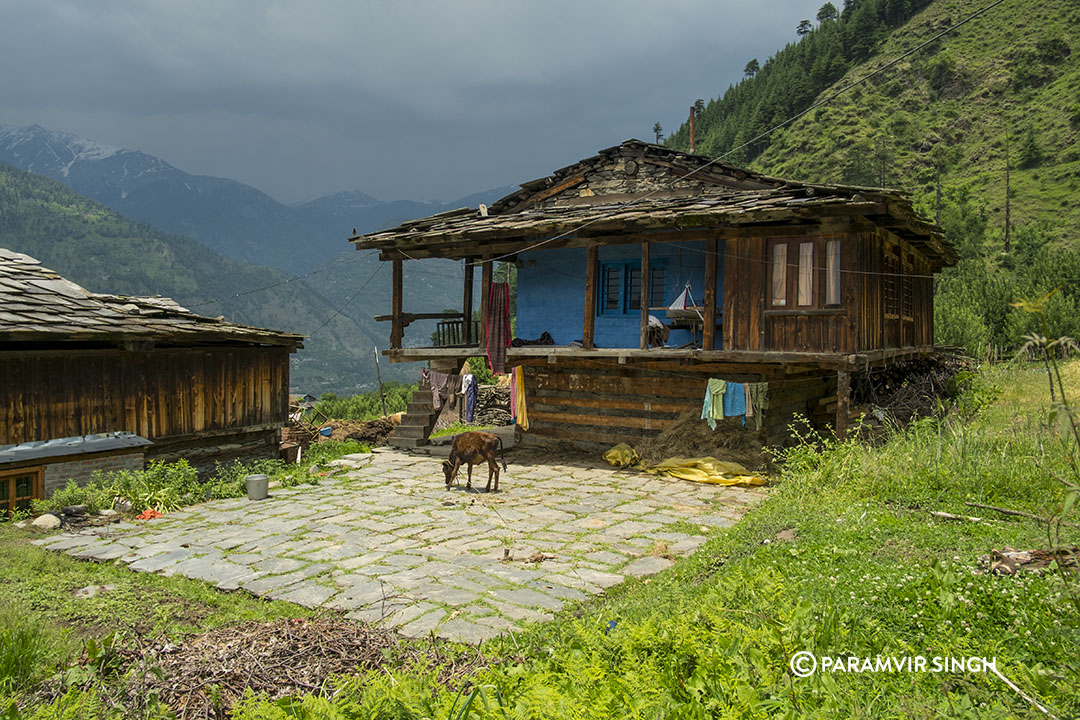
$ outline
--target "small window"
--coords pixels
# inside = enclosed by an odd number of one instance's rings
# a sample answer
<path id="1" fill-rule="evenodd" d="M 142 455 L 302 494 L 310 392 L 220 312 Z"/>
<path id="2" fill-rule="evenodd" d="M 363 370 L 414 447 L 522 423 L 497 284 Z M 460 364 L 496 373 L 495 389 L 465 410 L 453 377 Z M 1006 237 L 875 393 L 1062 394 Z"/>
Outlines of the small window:
<path id="1" fill-rule="evenodd" d="M 840 239 L 827 240 L 826 275 L 826 305 L 840 305 Z"/>
<path id="2" fill-rule="evenodd" d="M 898 258 L 887 250 L 884 259 L 884 274 L 883 278 L 884 300 L 884 311 L 887 316 L 897 316 L 900 312 L 900 266 Z"/>
<path id="3" fill-rule="evenodd" d="M 0 474 L 0 511 L 10 512 L 20 509 L 30 510 L 33 499 L 41 499 L 43 495 L 43 473 L 41 468 L 28 468 Z"/>
<path id="4" fill-rule="evenodd" d="M 602 286 L 599 293 L 599 314 L 608 315 L 627 314 L 640 311 L 641 291 L 641 271 L 640 264 L 636 262 L 601 263 L 601 278 Z M 650 265 L 650 280 L 649 307 L 660 307 L 664 305 L 666 278 L 666 267 L 662 264 Z"/>
<path id="5" fill-rule="evenodd" d="M 797 302 L 799 306 L 810 306 L 814 304 L 813 285 L 813 258 L 814 242 L 802 242 L 799 247 L 798 283 Z"/>
<path id="6" fill-rule="evenodd" d="M 787 257 L 787 243 L 781 243 L 773 244 L 771 276 L 771 306 L 786 306 L 786 279 Z"/>
<path id="7" fill-rule="evenodd" d="M 621 312 L 622 267 L 622 265 L 610 265 L 605 267 L 604 276 L 604 286 L 602 298 L 602 312 L 607 313 L 616 313 Z"/>
<path id="8" fill-rule="evenodd" d="M 666 274 L 666 269 L 662 266 L 650 265 L 649 308 L 660 307 L 664 305 Z M 627 269 L 628 285 L 627 306 L 629 310 L 640 310 L 641 280 L 641 267 L 631 267 Z"/>

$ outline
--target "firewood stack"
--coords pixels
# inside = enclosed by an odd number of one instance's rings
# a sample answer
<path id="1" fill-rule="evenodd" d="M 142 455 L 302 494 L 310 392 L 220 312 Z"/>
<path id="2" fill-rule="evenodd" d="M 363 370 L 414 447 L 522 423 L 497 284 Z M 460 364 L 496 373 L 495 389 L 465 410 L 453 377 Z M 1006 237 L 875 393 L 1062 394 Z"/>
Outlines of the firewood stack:
<path id="1" fill-rule="evenodd" d="M 511 420 L 510 407 L 510 387 L 480 386 L 478 390 L 474 419 L 474 424 L 489 426 L 501 426 L 510 424 Z"/>

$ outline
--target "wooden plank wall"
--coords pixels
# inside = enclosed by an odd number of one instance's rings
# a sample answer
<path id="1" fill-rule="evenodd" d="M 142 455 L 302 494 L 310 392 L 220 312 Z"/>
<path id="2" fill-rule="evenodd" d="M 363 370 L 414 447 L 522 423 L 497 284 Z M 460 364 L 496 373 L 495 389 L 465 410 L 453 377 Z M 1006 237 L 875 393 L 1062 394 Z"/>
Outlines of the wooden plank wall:
<path id="1" fill-rule="evenodd" d="M 581 445 L 602 445 L 606 448 L 620 442 L 635 443 L 657 434 L 670 426 L 679 415 L 688 410 L 701 410 L 707 375 L 697 376 L 688 369 L 677 374 L 617 365 L 615 361 L 605 365 L 595 361 L 585 363 L 561 362 L 553 366 L 541 358 L 525 364 L 525 385 L 530 428 L 527 434 L 544 439 L 562 439 Z"/>
<path id="2" fill-rule="evenodd" d="M 113 431 L 130 431 L 152 440 L 209 432 L 285 423 L 288 414 L 289 350 L 282 348 L 216 348 L 195 350 L 162 348 L 147 352 L 101 351 L 40 353 L 0 353 L 0 443 L 14 443 Z"/>

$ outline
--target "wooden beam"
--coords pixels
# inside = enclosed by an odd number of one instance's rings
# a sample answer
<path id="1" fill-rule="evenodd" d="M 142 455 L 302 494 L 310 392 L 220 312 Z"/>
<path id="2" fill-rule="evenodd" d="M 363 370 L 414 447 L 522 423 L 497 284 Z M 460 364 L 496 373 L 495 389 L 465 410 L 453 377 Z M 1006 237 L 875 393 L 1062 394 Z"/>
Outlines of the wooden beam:
<path id="1" fill-rule="evenodd" d="M 646 350 L 648 346 L 650 282 L 650 242 L 642 242 L 641 247 L 641 282 L 640 305 L 640 340 L 639 349 Z"/>
<path id="2" fill-rule="evenodd" d="M 474 258 L 465 257 L 464 280 L 463 311 L 464 326 L 463 327 L 463 343 L 470 346 L 472 342 L 472 321 L 473 299 L 474 273 Z"/>
<path id="3" fill-rule="evenodd" d="M 594 335 L 597 300 L 598 246 L 594 243 L 588 246 L 586 254 L 587 259 L 584 307 L 584 318 L 582 343 L 584 349 L 594 349 Z"/>
<path id="4" fill-rule="evenodd" d="M 481 346 L 486 348 L 487 342 L 487 331 L 491 289 L 493 277 L 493 263 L 489 257 L 485 257 L 482 262 L 481 281 L 481 337 L 478 339 Z"/>
<path id="5" fill-rule="evenodd" d="M 719 247 L 718 239 L 713 235 L 706 242 L 705 273 L 705 284 L 703 301 L 704 305 L 704 321 L 702 343 L 702 350 L 707 351 L 714 350 L 715 340 L 716 318 L 716 299 L 717 270 Z"/>
<path id="6" fill-rule="evenodd" d="M 390 349 L 398 349 L 402 347 L 404 327 L 402 323 L 403 273 L 403 261 L 395 258 L 392 262 L 392 323 L 390 341 Z"/>
<path id="7" fill-rule="evenodd" d="M 838 371 L 837 376 L 837 390 L 836 427 L 836 436 L 841 439 L 845 438 L 850 410 L 850 373 L 845 371 Z"/>

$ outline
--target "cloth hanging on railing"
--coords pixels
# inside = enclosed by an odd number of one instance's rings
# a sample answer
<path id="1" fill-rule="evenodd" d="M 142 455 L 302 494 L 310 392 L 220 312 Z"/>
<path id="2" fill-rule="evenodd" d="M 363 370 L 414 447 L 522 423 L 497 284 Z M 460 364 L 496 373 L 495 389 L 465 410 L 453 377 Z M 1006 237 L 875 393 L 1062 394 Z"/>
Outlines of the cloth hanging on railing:
<path id="1" fill-rule="evenodd" d="M 514 422 L 524 430 L 528 430 L 529 425 L 526 402 L 524 379 L 524 367 L 518 366 L 511 371 L 511 412 Z"/>
<path id="2" fill-rule="evenodd" d="M 465 421 L 469 423 L 473 422 L 477 392 L 477 384 L 474 375 L 470 374 L 464 374 L 461 378 L 461 388 L 460 393 L 464 395 L 465 405 Z"/>
<path id="3" fill-rule="evenodd" d="M 492 283 L 489 294 L 488 313 L 485 330 L 485 346 L 490 367 L 494 374 L 505 374 L 506 349 L 511 342 L 509 288 L 509 283 Z"/>
<path id="4" fill-rule="evenodd" d="M 448 398 L 451 409 L 456 407 L 456 396 L 461 380 L 461 376 L 438 372 L 424 367 L 421 371 L 421 384 L 429 384 L 431 393 L 433 409 L 438 412 L 444 403 Z"/>

